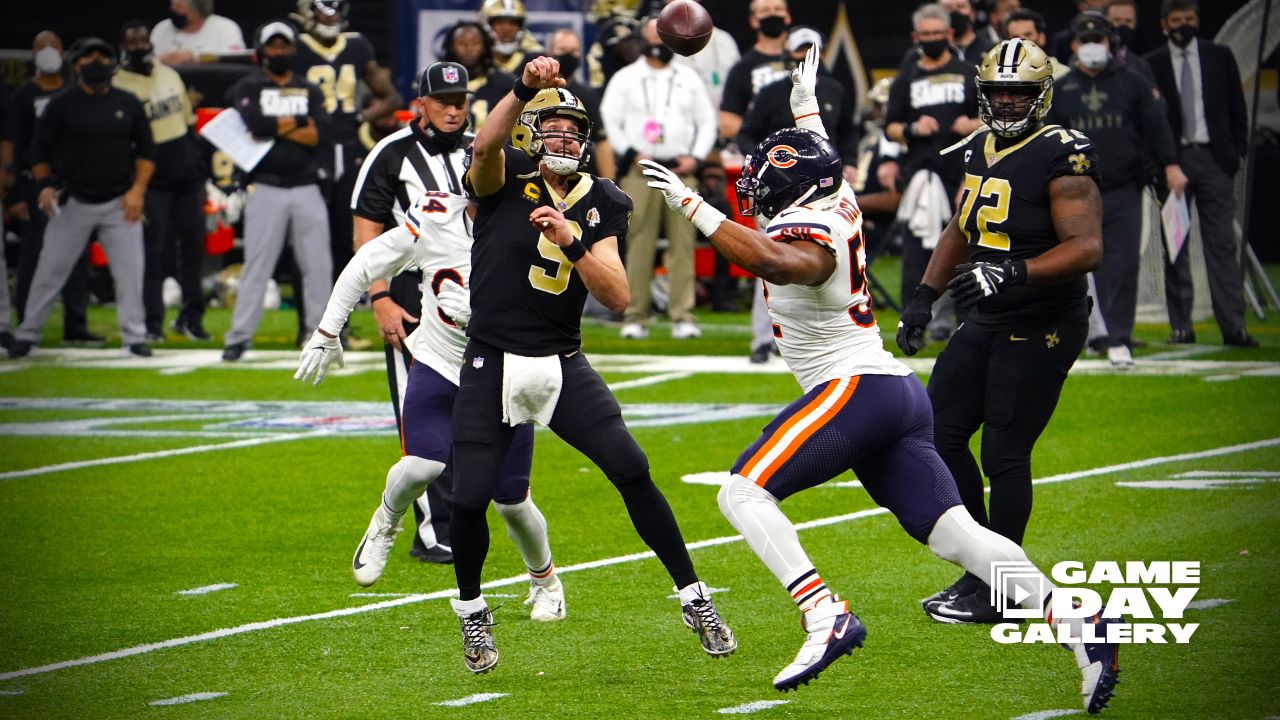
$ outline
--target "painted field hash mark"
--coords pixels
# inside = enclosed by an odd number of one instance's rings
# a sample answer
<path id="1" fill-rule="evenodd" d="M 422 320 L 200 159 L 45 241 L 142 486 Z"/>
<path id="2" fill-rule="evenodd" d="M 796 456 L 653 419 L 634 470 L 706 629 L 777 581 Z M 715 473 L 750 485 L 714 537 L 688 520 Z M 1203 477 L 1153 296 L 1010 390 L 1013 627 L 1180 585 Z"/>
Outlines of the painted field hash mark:
<path id="1" fill-rule="evenodd" d="M 1051 718 L 1064 717 L 1079 714 L 1083 711 L 1072 709 L 1057 709 L 1055 710 L 1047 710 L 1030 713 L 1013 718 L 1012 720 L 1050 720 Z"/>
<path id="2" fill-rule="evenodd" d="M 459 699 L 444 701 L 433 703 L 433 705 L 447 707 L 460 707 L 489 701 L 509 696 L 509 693 L 477 693 Z"/>
<path id="3" fill-rule="evenodd" d="M 165 706 L 185 704 L 195 702 L 214 699 L 228 695 L 224 692 L 198 692 L 160 700 L 151 701 L 148 705 L 155 706 Z"/>
<path id="4" fill-rule="evenodd" d="M 715 711 L 719 714 L 729 715 L 738 714 L 750 714 L 782 705 L 788 704 L 789 700 L 762 700 L 743 704 L 737 706 L 722 708 Z"/>
<path id="5" fill-rule="evenodd" d="M 202 595 L 222 590 L 231 589 L 238 587 L 237 583 L 219 583 L 178 591 L 174 594 L 190 596 Z"/>

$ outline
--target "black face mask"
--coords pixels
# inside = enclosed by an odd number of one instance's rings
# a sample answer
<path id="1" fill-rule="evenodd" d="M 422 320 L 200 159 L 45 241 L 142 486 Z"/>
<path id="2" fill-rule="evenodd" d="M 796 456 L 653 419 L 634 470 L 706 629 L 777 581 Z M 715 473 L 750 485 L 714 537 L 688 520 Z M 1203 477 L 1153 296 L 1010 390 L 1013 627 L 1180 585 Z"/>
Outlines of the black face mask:
<path id="1" fill-rule="evenodd" d="M 971 28 L 972 21 L 970 17 L 967 13 L 954 12 L 950 13 L 951 27 L 957 37 L 963 35 Z"/>
<path id="2" fill-rule="evenodd" d="M 139 74 L 150 75 L 153 66 L 152 61 L 152 48 L 149 47 L 143 50 L 126 50 L 123 65 L 125 69 Z"/>
<path id="3" fill-rule="evenodd" d="M 762 34 L 769 38 L 777 38 L 782 36 L 786 31 L 788 27 L 785 16 L 768 16 L 759 19 L 759 29 Z"/>
<path id="4" fill-rule="evenodd" d="M 559 62 L 560 68 L 560 75 L 565 78 L 571 78 L 580 65 L 580 60 L 576 55 L 570 54 L 554 55 L 554 58 Z"/>
<path id="5" fill-rule="evenodd" d="M 1134 32 L 1133 28 L 1126 25 L 1117 25 L 1115 28 L 1120 44 L 1128 48 L 1132 43 Z"/>
<path id="6" fill-rule="evenodd" d="M 943 39 L 918 42 L 918 46 L 921 53 L 931 59 L 936 60 L 947 50 L 948 41 Z"/>
<path id="7" fill-rule="evenodd" d="M 425 134 L 428 147 L 435 154 L 444 154 L 458 149 L 466 129 L 466 122 L 455 131 L 447 132 L 439 130 L 428 119 Z"/>
<path id="8" fill-rule="evenodd" d="M 185 14 L 180 14 L 170 11 L 169 18 L 176 29 L 181 30 L 188 24 L 188 18 Z"/>
<path id="9" fill-rule="evenodd" d="M 87 85 L 95 90 L 99 90 L 109 85 L 115 69 L 109 63 L 96 61 L 84 64 L 79 69 L 80 78 Z"/>
<path id="10" fill-rule="evenodd" d="M 288 55 L 264 55 L 263 64 L 268 71 L 276 75 L 282 75 L 288 72 L 291 66 L 292 57 Z"/>
<path id="11" fill-rule="evenodd" d="M 1179 47 L 1185 47 L 1198 36 L 1198 27 L 1195 25 L 1184 24 L 1182 26 L 1168 30 L 1168 36 L 1173 43 Z"/>
<path id="12" fill-rule="evenodd" d="M 674 51 L 662 43 L 654 45 L 648 45 L 646 51 L 647 56 L 656 60 L 665 65 L 671 62 L 674 56 Z"/>

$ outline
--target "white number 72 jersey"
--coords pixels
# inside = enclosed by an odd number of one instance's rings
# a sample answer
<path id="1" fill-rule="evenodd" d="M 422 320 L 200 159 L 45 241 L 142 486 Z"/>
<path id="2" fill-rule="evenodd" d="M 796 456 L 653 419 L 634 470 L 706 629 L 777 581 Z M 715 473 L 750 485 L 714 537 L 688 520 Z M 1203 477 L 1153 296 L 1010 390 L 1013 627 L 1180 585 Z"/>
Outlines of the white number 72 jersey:
<path id="1" fill-rule="evenodd" d="M 831 276 L 820 286 L 764 284 L 775 340 L 784 359 L 806 392 L 825 380 L 864 374 L 908 375 L 911 371 L 885 350 L 871 307 L 872 302 L 865 274 L 866 262 L 862 231 L 862 217 L 852 190 L 844 183 L 832 209 L 823 210 L 807 206 L 796 206 L 780 212 L 767 226 L 766 235 L 776 242 L 812 241 L 833 254 L 837 265 Z"/>

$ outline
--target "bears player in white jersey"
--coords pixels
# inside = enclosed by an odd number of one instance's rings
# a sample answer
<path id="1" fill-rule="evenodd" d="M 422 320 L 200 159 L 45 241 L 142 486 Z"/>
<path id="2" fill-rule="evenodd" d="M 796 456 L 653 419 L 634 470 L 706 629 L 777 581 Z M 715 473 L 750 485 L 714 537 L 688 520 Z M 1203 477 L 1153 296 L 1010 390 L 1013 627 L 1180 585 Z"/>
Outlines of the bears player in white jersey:
<path id="1" fill-rule="evenodd" d="M 368 587 L 381 576 L 404 513 L 449 464 L 452 440 L 451 415 L 467 340 L 463 330 L 470 315 L 468 288 L 472 239 L 467 197 L 446 192 L 424 191 L 405 215 L 405 222 L 362 246 L 338 278 L 321 323 L 302 352 L 295 380 L 320 382 L 331 364 L 343 367 L 342 348 L 337 336 L 360 297 L 375 280 L 413 269 L 423 272 L 422 323 L 404 342 L 413 357 L 403 402 L 402 458 L 388 471 L 385 491 L 353 558 L 352 572 L 357 583 Z M 518 429 L 497 480 L 492 498 L 528 568 L 532 586 L 526 604 L 532 605 L 531 618 L 541 621 L 558 621 L 566 616 L 563 587 L 552 562 L 545 520 L 528 493 L 533 444 L 533 425 Z"/>
<path id="2" fill-rule="evenodd" d="M 852 469 L 875 501 L 891 511 L 910 535 L 942 557 L 989 581 L 994 561 L 1025 563 L 1014 582 L 1026 595 L 1023 606 L 1044 609 L 1051 624 L 1067 623 L 1079 638 L 1085 619 L 1054 618 L 1047 612 L 1054 585 L 1032 565 L 1019 545 L 979 525 L 963 507 L 953 478 L 933 445 L 933 418 L 929 397 L 912 372 L 886 352 L 873 316 L 866 282 L 860 211 L 851 188 L 842 179 L 841 159 L 822 128 L 813 94 L 818 58 L 813 51 L 793 76 L 792 109 L 799 127 L 779 130 L 761 143 L 745 162 L 736 193 L 742 213 L 773 216 L 764 233 L 730 222 L 660 164 L 645 162 L 650 186 L 663 192 L 669 205 L 697 226 L 729 260 L 763 278 L 779 350 L 806 393 L 766 426 L 762 435 L 739 457 L 718 496 L 720 509 L 798 604 L 807 636 L 796 658 L 773 678 L 775 688 L 785 691 L 807 684 L 835 660 L 861 646 L 868 632 L 846 601 L 826 586 L 779 506 L 781 500 Z M 1078 643 L 1070 647 L 1083 673 L 1083 704 L 1090 713 L 1100 711 L 1113 692 L 1118 667 L 1115 645 Z M 1104 624 L 1112 621 L 1095 617 L 1087 621 Z"/>

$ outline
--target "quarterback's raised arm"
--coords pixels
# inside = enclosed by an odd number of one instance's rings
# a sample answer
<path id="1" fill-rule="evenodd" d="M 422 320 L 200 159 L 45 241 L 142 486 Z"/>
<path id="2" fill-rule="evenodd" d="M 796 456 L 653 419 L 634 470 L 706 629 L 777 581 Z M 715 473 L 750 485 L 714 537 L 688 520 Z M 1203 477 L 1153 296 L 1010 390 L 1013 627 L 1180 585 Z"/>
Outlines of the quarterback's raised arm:
<path id="1" fill-rule="evenodd" d="M 526 103 L 533 99 L 539 90 L 565 86 L 565 81 L 557 76 L 560 64 L 555 59 L 540 55 L 525 65 L 521 78 L 517 80 L 513 88 L 489 113 L 473 141 L 471 164 L 468 170 L 469 182 L 476 196 L 482 197 L 493 193 L 500 189 L 504 181 L 505 163 L 503 149 Z"/>

